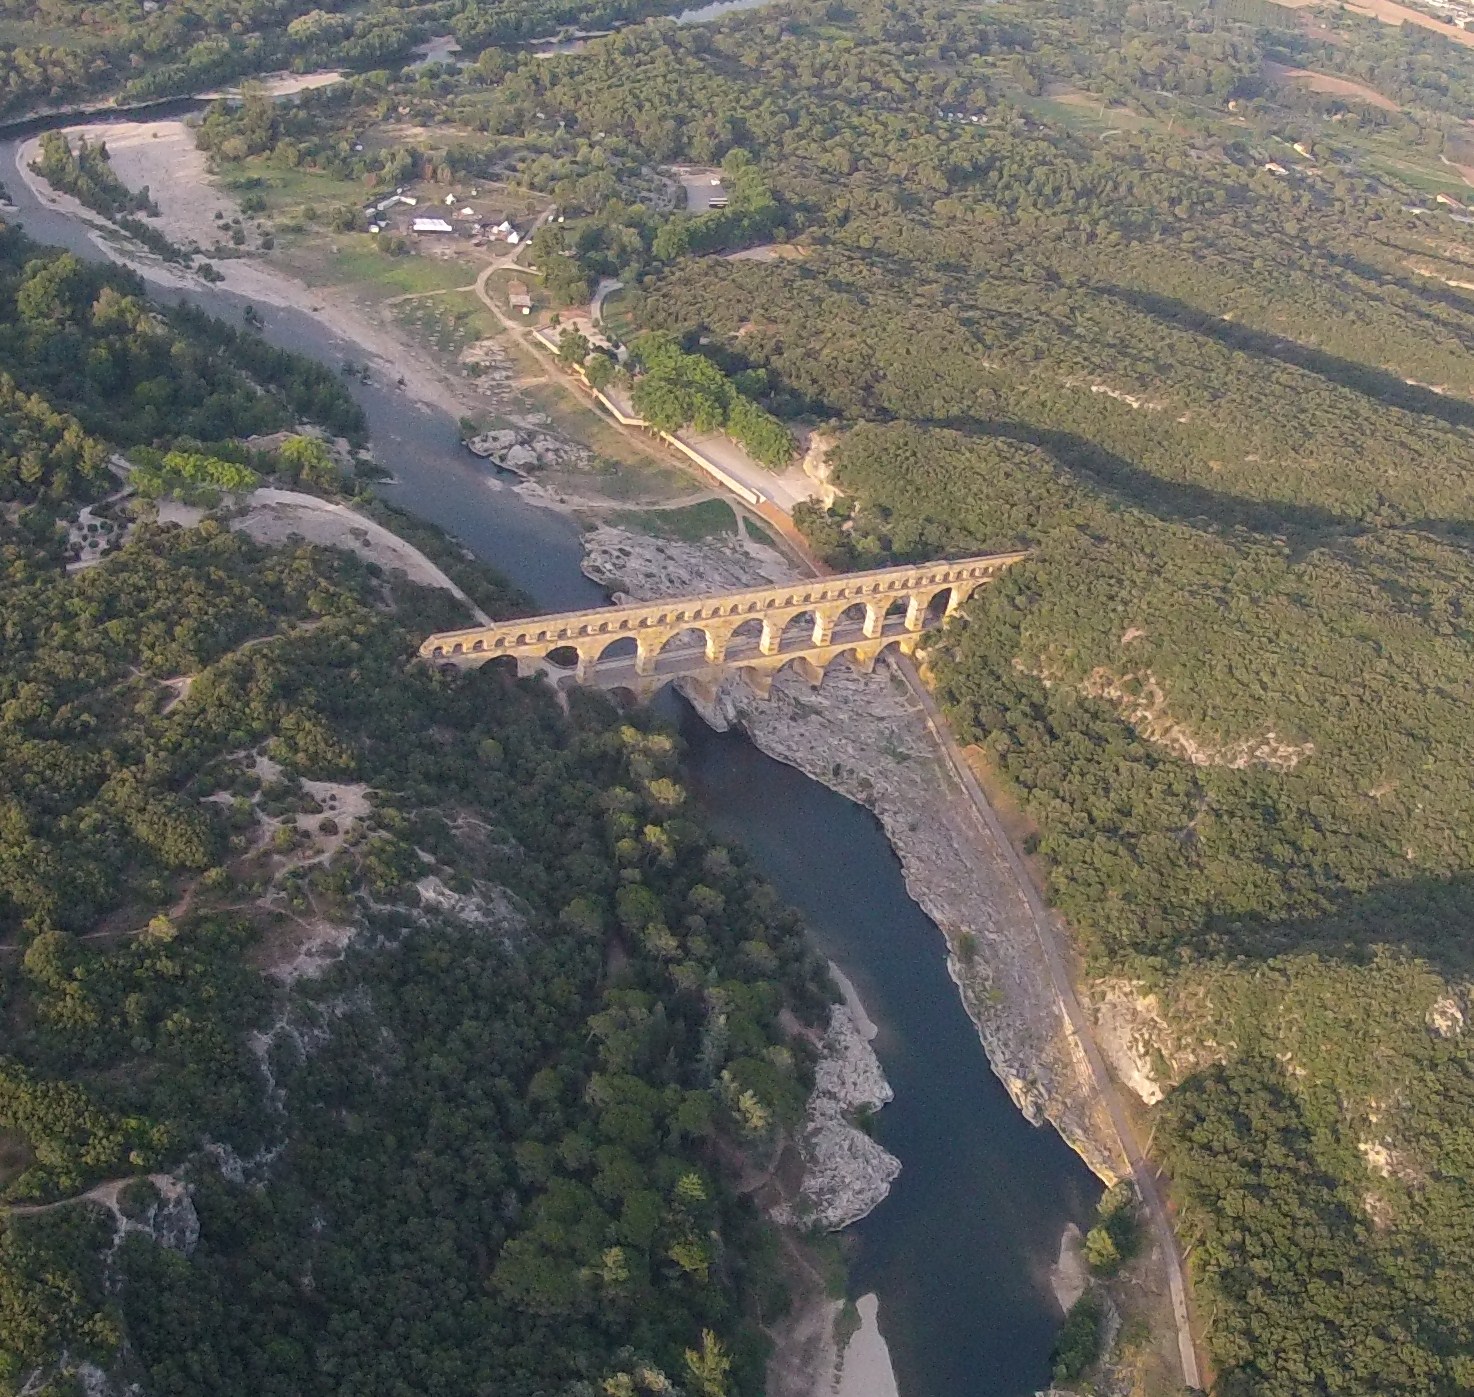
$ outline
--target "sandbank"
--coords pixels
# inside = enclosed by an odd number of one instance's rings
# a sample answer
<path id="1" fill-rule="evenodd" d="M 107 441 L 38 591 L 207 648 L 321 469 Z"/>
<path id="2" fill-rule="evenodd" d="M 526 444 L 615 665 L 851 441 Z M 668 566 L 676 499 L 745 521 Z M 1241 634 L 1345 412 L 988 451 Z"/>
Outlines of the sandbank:
<path id="1" fill-rule="evenodd" d="M 861 1321 L 859 1329 L 850 1338 L 840 1358 L 837 1378 L 834 1388 L 835 1397 L 900 1397 L 887 1345 L 878 1327 L 878 1297 L 872 1293 L 859 1298 L 856 1305 Z"/>

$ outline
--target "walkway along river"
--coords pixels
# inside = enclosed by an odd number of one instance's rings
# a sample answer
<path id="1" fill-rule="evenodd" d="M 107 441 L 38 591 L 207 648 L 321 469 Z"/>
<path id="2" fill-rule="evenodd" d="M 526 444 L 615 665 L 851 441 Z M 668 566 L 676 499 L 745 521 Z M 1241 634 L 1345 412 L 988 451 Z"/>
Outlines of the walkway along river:
<path id="1" fill-rule="evenodd" d="M 1020 1397 L 1048 1385 L 1048 1356 L 1060 1318 L 1046 1279 L 1066 1223 L 1086 1224 L 1100 1186 L 1053 1130 L 1030 1127 L 993 1075 L 945 967 L 941 934 L 907 894 L 898 861 L 869 812 L 758 751 L 739 735 L 713 733 L 682 703 L 674 708 L 689 748 L 689 777 L 696 799 L 719 834 L 749 848 L 759 867 L 806 917 L 818 944 L 851 978 L 881 1031 L 875 1045 L 897 1097 L 877 1118 L 877 1137 L 903 1164 L 890 1198 L 851 1231 L 853 1294 L 877 1293 L 881 1330 L 890 1344 L 901 1397 Z M 384 382 L 353 387 L 367 414 L 375 455 L 395 473 L 385 496 L 451 532 L 550 610 L 597 605 L 604 593 L 582 574 L 579 527 L 561 514 L 531 505 L 461 448 L 455 422 L 410 400 Z M 102 257 L 83 225 L 35 200 L 15 173 L 17 141 L 0 142 L 0 174 L 31 237 L 97 260 Z M 364 347 L 339 340 L 309 313 L 277 307 L 269 313 L 265 333 L 272 342 L 333 364 L 364 357 Z M 231 324 L 240 324 L 246 300 L 203 285 L 188 298 Z M 179 298 L 172 286 L 152 285 L 161 300 Z"/>

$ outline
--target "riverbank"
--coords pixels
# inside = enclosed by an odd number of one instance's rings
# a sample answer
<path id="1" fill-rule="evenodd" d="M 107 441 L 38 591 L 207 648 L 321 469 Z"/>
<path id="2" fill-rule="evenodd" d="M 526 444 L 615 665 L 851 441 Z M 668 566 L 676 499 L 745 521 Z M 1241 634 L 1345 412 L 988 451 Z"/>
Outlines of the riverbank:
<path id="1" fill-rule="evenodd" d="M 472 395 L 432 369 L 423 355 L 410 354 L 391 334 L 331 288 L 310 288 L 261 258 L 241 256 L 218 261 L 219 287 L 264 308 L 307 309 L 336 337 L 359 346 L 370 371 L 394 382 L 402 377 L 408 398 L 456 419 L 479 405 Z M 69 135 L 113 142 L 123 132 L 112 164 L 121 181 L 133 189 L 147 185 L 161 212 L 157 224 L 165 236 L 183 245 L 198 240 L 202 219 L 213 229 L 215 209 L 232 219 L 240 213 L 233 197 L 209 182 L 203 154 L 195 148 L 192 130 L 182 119 L 171 118 L 137 123 L 99 123 L 66 128 Z M 9 181 L 12 172 L 38 203 L 60 212 L 87 229 L 90 240 L 107 257 L 173 290 L 197 294 L 204 284 L 198 276 L 151 254 L 73 197 L 56 190 L 29 167 L 39 148 L 39 137 L 19 142 L 11 168 L 0 172 L 0 182 Z"/>
<path id="2" fill-rule="evenodd" d="M 942 931 L 948 945 L 948 966 L 995 1072 L 1030 1122 L 1050 1121 L 1107 1185 L 1121 1177 L 1125 1167 L 1109 1119 L 1104 1117 L 1045 965 L 1040 963 L 1031 915 L 1000 849 L 983 843 L 947 768 L 934 752 L 925 715 L 900 677 L 883 663 L 868 675 L 837 661 L 816 690 L 791 670 L 779 672 L 768 698 L 760 700 L 739 677 L 723 682 L 713 703 L 688 695 L 704 720 L 719 731 L 739 726 L 760 749 L 874 812 L 901 861 L 908 891 Z M 644 600 L 777 581 L 776 566 L 795 579 L 802 574 L 791 564 L 743 565 L 741 550 L 643 537 L 607 527 L 589 535 L 585 571 L 597 581 Z"/>

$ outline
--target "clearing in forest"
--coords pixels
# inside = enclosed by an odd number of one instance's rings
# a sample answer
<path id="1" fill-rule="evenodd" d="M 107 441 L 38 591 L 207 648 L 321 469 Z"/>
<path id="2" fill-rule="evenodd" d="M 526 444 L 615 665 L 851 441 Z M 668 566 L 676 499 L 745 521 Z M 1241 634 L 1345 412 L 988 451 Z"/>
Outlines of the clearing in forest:
<path id="1" fill-rule="evenodd" d="M 1400 111 L 1399 105 L 1376 90 L 1351 80 L 1273 62 L 1267 60 L 1264 65 L 1264 76 L 1271 81 L 1279 83 L 1292 82 L 1322 93 L 1353 98 L 1383 110 Z"/>

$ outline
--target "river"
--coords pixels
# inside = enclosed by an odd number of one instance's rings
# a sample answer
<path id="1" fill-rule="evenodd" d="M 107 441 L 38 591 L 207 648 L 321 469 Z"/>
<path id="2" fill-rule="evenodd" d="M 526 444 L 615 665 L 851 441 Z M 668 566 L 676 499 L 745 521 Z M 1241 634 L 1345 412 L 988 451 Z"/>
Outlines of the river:
<path id="1" fill-rule="evenodd" d="M 1067 1223 L 1086 1224 L 1100 1187 L 1053 1129 L 1029 1126 L 991 1071 L 946 969 L 941 934 L 906 892 L 899 863 L 871 813 L 762 753 L 740 736 L 714 734 L 682 701 L 671 701 L 688 748 L 688 778 L 696 800 L 719 835 L 745 845 L 782 895 L 802 911 L 820 948 L 853 980 L 880 1031 L 875 1046 L 897 1096 L 877 1117 L 877 1137 L 904 1166 L 891 1195 L 872 1215 L 846 1232 L 853 1295 L 878 1294 L 880 1329 L 889 1343 L 901 1397 L 1021 1397 L 1049 1384 L 1048 1356 L 1060 1318 L 1046 1279 Z M 561 513 L 531 505 L 460 447 L 456 422 L 378 381 L 350 386 L 366 412 L 375 454 L 395 475 L 382 494 L 450 532 L 549 610 L 600 604 L 604 591 L 582 574 L 579 526 Z M 97 260 L 103 256 L 79 222 L 36 201 L 15 174 L 17 140 L 0 142 L 0 174 L 31 237 Z M 331 364 L 364 357 L 363 347 L 341 340 L 305 310 L 271 307 L 264 332 L 272 342 Z M 188 299 L 239 326 L 246 298 L 202 285 Z M 181 298 L 173 286 L 150 283 L 160 300 Z"/>

